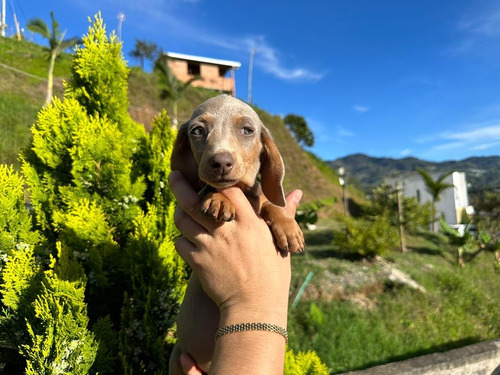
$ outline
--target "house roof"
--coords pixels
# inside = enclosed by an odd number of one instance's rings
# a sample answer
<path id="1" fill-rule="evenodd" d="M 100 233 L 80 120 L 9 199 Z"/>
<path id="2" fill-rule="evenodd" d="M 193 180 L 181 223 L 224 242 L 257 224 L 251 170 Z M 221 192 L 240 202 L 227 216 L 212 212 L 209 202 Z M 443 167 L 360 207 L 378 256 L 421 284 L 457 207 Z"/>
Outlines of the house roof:
<path id="1" fill-rule="evenodd" d="M 175 59 L 179 59 L 198 62 L 211 64 L 230 67 L 235 68 L 239 68 L 241 65 L 241 63 L 236 61 L 224 60 L 217 59 L 190 55 L 171 52 L 163 52 L 163 55 Z"/>

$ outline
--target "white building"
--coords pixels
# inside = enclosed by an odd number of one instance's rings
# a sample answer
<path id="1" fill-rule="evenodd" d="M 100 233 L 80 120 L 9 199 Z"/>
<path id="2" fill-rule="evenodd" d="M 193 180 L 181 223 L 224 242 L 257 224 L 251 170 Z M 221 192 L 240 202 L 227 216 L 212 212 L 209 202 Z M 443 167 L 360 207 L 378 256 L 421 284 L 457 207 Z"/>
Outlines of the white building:
<path id="1" fill-rule="evenodd" d="M 474 214 L 473 208 L 469 204 L 466 177 L 464 172 L 454 172 L 446 177 L 443 182 L 454 186 L 444 190 L 440 196 L 440 200 L 436 202 L 436 214 L 437 218 L 443 217 L 446 222 L 450 225 L 461 224 L 464 210 L 469 214 Z M 418 174 L 411 174 L 413 175 L 404 176 L 403 180 L 399 178 L 386 179 L 386 182 L 392 185 L 398 184 L 399 186 L 403 186 L 403 194 L 408 197 L 415 197 L 419 203 L 423 204 L 427 202 L 432 202 L 432 197 L 427 190 L 426 185 L 422 177 Z M 441 175 L 438 173 L 430 173 L 431 177 L 435 180 Z"/>

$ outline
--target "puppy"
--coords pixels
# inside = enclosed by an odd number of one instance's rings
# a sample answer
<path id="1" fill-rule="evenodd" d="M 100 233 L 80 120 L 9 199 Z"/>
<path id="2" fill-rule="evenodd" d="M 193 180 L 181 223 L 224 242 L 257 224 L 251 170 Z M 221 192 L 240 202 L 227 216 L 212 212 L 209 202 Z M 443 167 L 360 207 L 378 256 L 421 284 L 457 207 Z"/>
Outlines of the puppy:
<path id="1" fill-rule="evenodd" d="M 255 208 L 270 227 L 278 247 L 282 250 L 293 252 L 303 251 L 304 239 L 302 232 L 292 216 L 285 209 L 286 203 L 282 185 L 284 174 L 284 166 L 283 161 L 269 133 L 253 109 L 242 101 L 227 95 L 221 95 L 206 101 L 196 108 L 190 119 L 180 127 L 171 157 L 171 170 L 180 170 L 192 186 L 200 192 L 202 203 L 202 211 L 217 221 L 230 221 L 234 219 L 235 210 L 231 202 L 216 190 L 234 186 L 241 188 Z M 214 336 L 219 324 L 219 311 L 211 299 L 204 293 L 200 284 L 196 277 L 192 274 L 178 317 L 178 342 L 170 359 L 170 374 L 182 374 L 178 357 L 181 352 L 189 353 L 203 371 L 208 371 L 213 353 Z"/>

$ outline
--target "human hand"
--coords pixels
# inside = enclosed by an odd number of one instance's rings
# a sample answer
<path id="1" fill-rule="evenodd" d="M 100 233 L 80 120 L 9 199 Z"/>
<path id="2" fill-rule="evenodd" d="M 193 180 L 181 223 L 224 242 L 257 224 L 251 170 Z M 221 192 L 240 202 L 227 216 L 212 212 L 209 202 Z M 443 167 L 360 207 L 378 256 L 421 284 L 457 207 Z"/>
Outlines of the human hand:
<path id="1" fill-rule="evenodd" d="M 180 361 L 182 369 L 185 375 L 204 375 L 203 371 L 199 368 L 197 366 L 194 360 L 188 354 L 184 353 L 183 352 L 180 356 Z"/>
<path id="2" fill-rule="evenodd" d="M 176 243 L 176 249 L 197 275 L 205 291 L 221 310 L 221 325 L 245 322 L 265 322 L 286 326 L 286 314 L 288 302 L 288 293 L 291 275 L 289 254 L 277 251 L 270 231 L 263 219 L 258 216 L 241 190 L 235 187 L 220 191 L 235 205 L 237 215 L 233 221 L 225 223 L 218 223 L 200 211 L 201 201 L 199 197 L 180 173 L 172 170 L 169 180 L 173 193 L 177 197 L 179 205 L 175 214 L 175 223 L 183 235 Z M 297 190 L 287 196 L 287 209 L 293 216 L 303 193 Z"/>

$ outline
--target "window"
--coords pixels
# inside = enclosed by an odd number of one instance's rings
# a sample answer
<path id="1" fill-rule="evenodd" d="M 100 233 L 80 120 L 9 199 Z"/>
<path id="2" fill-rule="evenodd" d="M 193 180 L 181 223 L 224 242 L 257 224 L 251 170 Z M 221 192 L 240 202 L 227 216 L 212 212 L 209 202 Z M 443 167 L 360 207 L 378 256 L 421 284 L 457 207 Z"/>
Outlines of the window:
<path id="1" fill-rule="evenodd" d="M 225 77 L 227 73 L 229 70 L 229 68 L 225 66 L 219 66 L 219 76 L 221 77 Z"/>
<path id="2" fill-rule="evenodd" d="M 200 68 L 200 64 L 196 62 L 188 62 L 188 74 L 194 76 L 199 76 L 201 72 Z"/>

